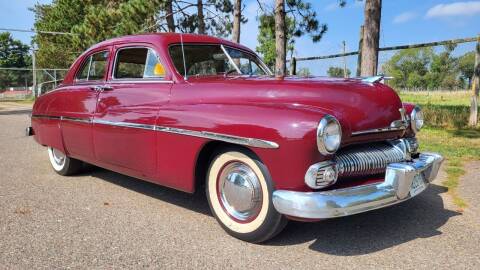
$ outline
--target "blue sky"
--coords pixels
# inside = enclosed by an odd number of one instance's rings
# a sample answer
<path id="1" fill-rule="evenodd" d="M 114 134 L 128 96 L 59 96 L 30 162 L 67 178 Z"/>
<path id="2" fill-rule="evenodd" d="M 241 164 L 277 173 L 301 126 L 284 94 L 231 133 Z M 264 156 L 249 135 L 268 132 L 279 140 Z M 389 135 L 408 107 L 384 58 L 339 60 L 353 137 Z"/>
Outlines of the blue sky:
<path id="1" fill-rule="evenodd" d="M 475 36 L 480 34 L 480 1 L 426 0 L 383 0 L 381 35 L 380 46 L 389 46 Z M 359 28 L 363 21 L 363 2 L 349 0 L 346 8 L 339 8 L 336 0 L 310 0 L 318 14 L 319 21 L 328 25 L 329 29 L 321 41 L 314 44 L 307 36 L 297 40 L 295 54 L 299 56 L 326 55 L 324 54 L 339 53 L 342 49 L 342 41 L 346 40 L 347 50 L 356 50 L 358 46 Z M 48 4 L 51 0 L 0 0 L 0 28 L 12 28 L 29 29 L 33 27 L 34 15 L 28 8 L 39 2 Z M 258 31 L 256 18 L 258 10 L 257 0 L 244 0 L 245 4 L 244 13 L 249 20 L 242 28 L 241 42 L 252 49 L 256 48 Z M 299 64 L 310 68 L 314 74 L 323 75 L 328 65 L 342 65 L 341 59 L 310 62 Z M 13 33 L 14 37 L 30 44 L 31 34 L 23 33 Z M 473 43 L 457 47 L 456 54 L 473 49 Z M 355 57 L 348 57 L 347 64 L 353 70 Z M 260 0 L 268 6 L 272 6 L 273 0 Z M 381 60 L 386 59 L 389 55 L 381 55 Z"/>

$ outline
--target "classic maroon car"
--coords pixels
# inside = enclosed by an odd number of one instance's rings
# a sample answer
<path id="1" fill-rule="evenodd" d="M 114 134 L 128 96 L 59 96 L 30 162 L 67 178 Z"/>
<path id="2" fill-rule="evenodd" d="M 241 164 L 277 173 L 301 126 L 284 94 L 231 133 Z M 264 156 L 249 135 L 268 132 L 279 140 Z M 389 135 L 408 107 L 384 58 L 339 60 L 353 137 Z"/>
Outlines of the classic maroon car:
<path id="1" fill-rule="evenodd" d="M 62 176 L 77 173 L 84 162 L 190 193 L 204 185 L 212 213 L 228 233 L 244 241 L 259 242 L 272 238 L 284 228 L 288 219 L 311 221 L 355 214 L 399 203 L 420 194 L 436 176 L 443 158 L 436 153 L 419 153 L 415 135 L 423 125 L 422 113 L 418 107 L 402 102 L 395 92 L 380 81 L 382 77 L 343 79 L 286 77 L 277 79 L 255 53 L 246 47 L 214 37 L 185 34 L 147 34 L 110 39 L 90 48 L 77 59 L 58 88 L 38 98 L 32 112 L 32 126 L 26 130 L 39 143 L 47 147 L 53 169 Z"/>

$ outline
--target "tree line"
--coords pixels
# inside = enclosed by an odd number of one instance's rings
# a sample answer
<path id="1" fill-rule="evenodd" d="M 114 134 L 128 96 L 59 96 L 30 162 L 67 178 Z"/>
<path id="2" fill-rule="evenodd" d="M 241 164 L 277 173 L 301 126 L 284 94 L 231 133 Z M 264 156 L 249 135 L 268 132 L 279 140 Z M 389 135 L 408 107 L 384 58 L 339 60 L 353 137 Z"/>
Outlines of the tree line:
<path id="1" fill-rule="evenodd" d="M 72 35 L 50 35 L 38 33 L 32 38 L 37 47 L 36 56 L 37 68 L 67 68 L 79 54 L 92 45 L 109 38 L 131 34 L 151 32 L 173 32 L 207 34 L 226 38 L 230 37 L 235 42 L 240 42 L 242 24 L 246 23 L 247 19 L 243 14 L 245 3 L 241 0 L 153 0 L 149 1 L 137 0 L 53 0 L 52 4 L 37 4 L 31 9 L 35 15 L 35 30 L 42 31 L 66 32 Z M 257 18 L 259 31 L 257 51 L 262 55 L 265 63 L 275 71 L 276 75 L 281 76 L 288 74 L 286 59 L 293 56 L 296 39 L 307 34 L 313 42 L 318 42 L 328 30 L 328 25 L 322 22 L 309 1 L 305 0 L 279 0 L 265 1 L 257 0 L 258 14 Z M 393 56 L 383 68 L 383 71 L 396 78 L 391 82 L 393 86 L 403 88 L 427 88 L 431 89 L 439 87 L 454 88 L 462 84 L 469 84 L 472 76 L 467 74 L 472 64 L 472 53 L 454 61 L 449 50 L 437 56 L 431 49 L 401 51 Z M 379 33 L 382 0 L 365 0 L 364 19 L 361 48 L 362 76 L 377 74 Z M 12 66 L 23 67 L 30 65 L 27 46 L 22 44 L 25 56 L 17 61 L 10 58 L 9 62 L 2 62 L 2 67 Z M 332 67 L 328 71 L 328 75 L 335 77 L 344 77 L 344 69 Z M 349 0 L 336 0 L 341 8 L 349 4 Z M 2 81 L 16 81 L 20 83 L 24 78 L 15 78 L 10 74 L 10 78 Z M 10 37 L 4 42 L 19 43 Z M 309 70 L 303 70 L 302 74 L 310 74 Z M 347 69 L 347 76 L 352 73 Z"/>
<path id="2" fill-rule="evenodd" d="M 455 45 L 446 45 L 442 51 L 436 52 L 433 47 L 401 50 L 394 54 L 382 67 L 385 73 L 394 78 L 388 82 L 391 86 L 397 89 L 415 90 L 419 89 L 424 90 L 436 90 L 440 89 L 444 90 L 463 89 L 467 89 L 471 88 L 474 73 L 475 55 L 474 51 L 467 52 L 457 57 L 453 56 L 452 52 L 455 48 Z"/>
<path id="3" fill-rule="evenodd" d="M 222 37 L 230 37 L 235 42 L 240 42 L 241 26 L 248 20 L 242 15 L 245 5 L 242 0 L 154 0 L 150 1 L 136 0 L 55 0 L 50 4 L 37 4 L 32 10 L 35 15 L 35 29 L 70 33 L 73 35 L 52 35 L 36 34 L 33 42 L 38 45 L 37 62 L 41 67 L 66 67 L 83 51 L 90 46 L 103 40 L 118 36 L 148 32 L 173 32 L 207 34 Z M 286 73 L 286 56 L 287 51 L 293 52 L 294 39 L 308 34 L 314 42 L 318 42 L 327 30 L 327 25 L 320 21 L 310 2 L 303 0 L 275 0 L 273 5 L 258 0 L 258 18 L 260 33 L 258 37 L 259 45 L 256 50 L 264 56 L 268 65 L 274 68 L 275 62 L 279 62 L 277 74 L 282 75 Z M 339 5 L 345 5 L 344 1 L 339 1 Z"/>

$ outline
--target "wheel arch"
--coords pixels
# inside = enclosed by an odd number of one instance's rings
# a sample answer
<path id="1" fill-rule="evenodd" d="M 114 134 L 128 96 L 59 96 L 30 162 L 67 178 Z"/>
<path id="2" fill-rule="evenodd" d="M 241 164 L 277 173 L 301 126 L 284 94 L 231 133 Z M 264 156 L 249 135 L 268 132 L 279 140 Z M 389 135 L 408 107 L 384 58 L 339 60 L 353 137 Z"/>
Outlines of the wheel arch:
<path id="1" fill-rule="evenodd" d="M 198 190 L 203 191 L 208 169 L 210 165 L 212 160 L 218 152 L 222 149 L 231 148 L 240 150 L 244 151 L 249 155 L 254 157 L 259 160 L 261 160 L 258 154 L 252 149 L 246 146 L 242 145 L 219 141 L 214 140 L 208 142 L 203 145 L 198 154 L 195 162 L 194 185 L 194 192 Z"/>

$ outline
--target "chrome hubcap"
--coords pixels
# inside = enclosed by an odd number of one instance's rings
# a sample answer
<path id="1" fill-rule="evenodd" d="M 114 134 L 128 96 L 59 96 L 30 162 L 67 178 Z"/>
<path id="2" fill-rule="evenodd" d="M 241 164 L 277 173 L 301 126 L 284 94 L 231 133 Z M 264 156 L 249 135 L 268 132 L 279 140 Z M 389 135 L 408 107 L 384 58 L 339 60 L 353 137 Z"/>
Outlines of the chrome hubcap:
<path id="1" fill-rule="evenodd" d="M 65 154 L 64 154 L 58 150 L 54 149 L 52 149 L 52 155 L 55 163 L 62 166 L 65 161 Z"/>
<path id="2" fill-rule="evenodd" d="M 262 199 L 262 192 L 260 183 L 256 174 L 249 166 L 241 162 L 233 162 L 226 165 L 221 172 L 219 177 L 218 186 L 219 197 L 225 211 L 232 217 L 241 221 L 246 221 L 255 217 L 260 212 Z"/>

